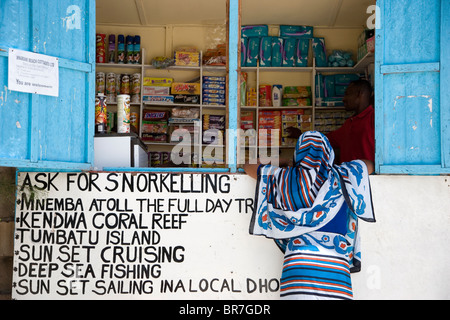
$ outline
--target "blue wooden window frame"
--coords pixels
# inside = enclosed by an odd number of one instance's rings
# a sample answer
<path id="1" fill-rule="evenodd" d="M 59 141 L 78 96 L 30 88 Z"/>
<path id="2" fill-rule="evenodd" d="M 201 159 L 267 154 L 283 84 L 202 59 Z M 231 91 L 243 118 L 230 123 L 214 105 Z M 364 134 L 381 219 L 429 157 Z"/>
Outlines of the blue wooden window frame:
<path id="1" fill-rule="evenodd" d="M 112 168 L 103 168 L 107 171 L 174 172 L 203 172 L 222 173 L 229 172 L 233 173 L 237 171 L 237 136 L 238 114 L 238 44 L 240 31 L 239 20 L 239 0 L 229 0 L 228 8 L 229 24 L 229 46 L 228 54 L 229 58 L 228 73 L 228 137 L 227 160 L 228 168 Z M 93 168 L 94 145 L 93 140 L 94 136 L 93 125 L 88 126 L 87 140 L 84 147 L 87 151 L 87 158 L 85 163 L 79 163 L 43 161 L 39 161 L 39 120 L 38 107 L 40 96 L 32 94 L 30 98 L 31 102 L 30 121 L 32 122 L 30 135 L 29 148 L 30 159 L 0 159 L 0 166 L 16 167 L 20 170 L 33 171 L 72 171 L 89 170 Z M 95 55 L 91 54 L 87 63 L 83 63 L 60 58 L 60 67 L 83 71 L 89 74 L 88 83 L 95 83 L 94 67 L 95 63 Z M 95 52 L 95 0 L 88 0 L 90 6 L 89 23 L 88 32 L 90 33 L 88 46 Z M 33 20 L 30 24 L 32 33 L 39 29 L 39 22 L 36 18 L 38 10 L 44 10 L 48 3 L 44 4 L 42 0 L 30 0 L 31 11 Z M 89 95 L 86 108 L 89 115 L 87 121 L 91 124 L 94 120 L 93 109 L 95 93 L 94 87 L 90 84 Z M 39 38 L 32 35 L 33 43 L 33 48 L 39 47 Z M 0 57 L 8 57 L 8 53 L 0 50 Z"/>
<path id="2" fill-rule="evenodd" d="M 378 0 L 377 4 L 381 16 L 376 18 L 381 20 L 380 29 L 376 29 L 375 76 L 375 102 L 376 154 L 376 173 L 381 174 L 401 174 L 424 175 L 450 174 L 450 68 L 450 59 L 448 55 L 450 48 L 450 0 L 440 0 L 440 31 L 439 42 L 440 53 L 434 52 L 438 57 L 439 61 L 424 61 L 416 63 L 398 63 L 386 64 L 385 59 L 389 49 L 385 38 L 387 33 L 392 31 L 385 28 L 385 22 L 389 19 L 407 19 L 414 22 L 416 17 L 399 17 L 397 12 L 389 12 L 388 7 L 392 4 L 387 0 Z M 396 163 L 384 163 L 387 150 L 386 145 L 392 138 L 388 133 L 397 132 L 406 129 L 406 123 L 401 123 L 401 127 L 394 129 L 386 128 L 386 120 L 394 114 L 393 108 L 385 93 L 384 82 L 387 76 L 398 74 L 426 74 L 431 74 L 434 79 L 440 79 L 432 83 L 427 83 L 427 86 L 440 86 L 440 92 L 437 98 L 439 102 L 439 119 L 440 127 L 438 131 L 439 137 L 429 143 L 433 151 L 440 150 L 440 163 L 427 163 L 420 159 L 415 163 L 407 162 L 406 155 Z M 401 38 L 403 34 L 397 34 L 396 38 Z M 412 60 L 412 57 L 406 57 L 405 60 Z M 428 10 L 424 4 L 423 10 Z M 416 7 L 420 0 L 412 0 L 417 1 Z"/>
<path id="3" fill-rule="evenodd" d="M 73 60 L 53 54 L 58 57 L 61 78 L 62 72 L 68 74 L 74 71 L 83 75 L 79 78 L 85 77 L 86 88 L 84 87 L 86 99 L 84 104 L 86 113 L 84 130 L 83 145 L 77 146 L 76 157 L 68 157 L 68 161 L 61 157 L 48 157 L 43 161 L 40 155 L 43 151 L 41 149 L 46 137 L 43 130 L 45 117 L 40 112 L 50 99 L 36 94 L 27 94 L 26 98 L 29 102 L 28 117 L 28 126 L 21 129 L 27 131 L 27 141 L 17 141 L 16 144 L 24 144 L 26 152 L 17 157 L 5 158 L 0 158 L 0 165 L 9 167 L 24 168 L 36 170 L 89 170 L 93 164 L 94 129 L 92 124 L 94 120 L 94 106 L 95 88 L 89 84 L 95 83 L 95 30 L 96 26 L 95 5 L 95 0 L 84 0 L 84 8 L 90 12 L 83 17 L 82 22 L 85 27 L 84 36 L 87 43 L 85 53 L 81 58 L 84 62 Z M 27 28 L 21 31 L 22 41 L 17 41 L 17 49 L 45 54 L 42 50 L 46 45 L 47 38 L 42 40 L 41 37 L 57 36 L 44 27 L 42 12 L 46 12 L 48 6 L 53 7 L 45 0 L 29 0 L 28 3 L 17 1 L 13 4 L 24 11 L 20 17 L 8 17 L 8 19 L 16 19 L 21 22 L 28 21 Z M 51 98 L 51 104 L 61 106 L 63 100 L 69 97 L 62 96 L 55 98 Z M 9 102 L 10 107 L 14 107 L 12 100 L 25 94 L 12 91 Z M 0 53 L 0 59 L 9 59 L 8 49 L 2 46 Z M 52 128 L 52 132 L 58 129 L 56 125 Z M 45 148 L 52 142 L 46 141 Z M 71 48 L 67 48 L 66 53 L 70 53 Z"/>

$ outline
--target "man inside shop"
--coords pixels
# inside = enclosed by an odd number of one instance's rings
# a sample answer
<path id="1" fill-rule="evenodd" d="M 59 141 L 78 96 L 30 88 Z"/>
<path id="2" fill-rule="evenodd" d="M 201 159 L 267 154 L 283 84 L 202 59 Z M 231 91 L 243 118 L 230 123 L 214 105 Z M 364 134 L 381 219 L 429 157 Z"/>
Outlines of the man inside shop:
<path id="1" fill-rule="evenodd" d="M 336 153 L 336 162 L 337 164 L 358 159 L 366 159 L 374 162 L 375 158 L 375 132 L 373 100 L 373 90 L 370 82 L 363 80 L 358 80 L 351 83 L 346 90 L 343 100 L 346 111 L 353 111 L 354 115 L 348 119 L 340 128 L 326 135 Z M 291 127 L 287 129 L 291 138 L 299 138 L 302 132 L 297 128 Z"/>

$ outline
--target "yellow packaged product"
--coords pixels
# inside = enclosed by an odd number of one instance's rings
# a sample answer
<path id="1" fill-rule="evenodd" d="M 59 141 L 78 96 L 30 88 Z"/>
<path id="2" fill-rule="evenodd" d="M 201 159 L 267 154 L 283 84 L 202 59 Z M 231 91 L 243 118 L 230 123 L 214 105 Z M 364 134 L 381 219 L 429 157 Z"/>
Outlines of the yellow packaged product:
<path id="1" fill-rule="evenodd" d="M 148 77 L 144 77 L 143 81 L 143 85 L 146 86 L 160 86 L 171 87 L 171 86 L 173 82 L 173 78 L 162 78 Z"/>
<path id="2" fill-rule="evenodd" d="M 247 92 L 247 106 L 256 106 L 257 104 L 257 96 L 256 89 L 254 88 L 250 88 Z"/>

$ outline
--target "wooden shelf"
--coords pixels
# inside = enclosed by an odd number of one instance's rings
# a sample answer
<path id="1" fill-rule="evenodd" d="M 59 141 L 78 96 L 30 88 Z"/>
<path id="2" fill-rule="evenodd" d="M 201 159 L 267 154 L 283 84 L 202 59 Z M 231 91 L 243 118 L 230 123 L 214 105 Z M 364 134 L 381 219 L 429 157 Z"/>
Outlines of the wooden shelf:
<path id="1" fill-rule="evenodd" d="M 96 67 L 104 68 L 108 68 L 125 69 L 140 69 L 142 68 L 142 64 L 126 64 L 108 63 L 98 63 L 97 62 Z"/>
<path id="2" fill-rule="evenodd" d="M 354 67 L 259 67 L 261 66 L 254 67 L 242 67 L 241 70 L 244 71 L 255 72 L 259 70 L 259 72 L 311 72 L 315 70 L 319 72 L 336 72 L 353 73 L 362 72 L 366 69 L 368 65 L 374 63 L 374 53 L 368 52 Z"/>
<path id="3" fill-rule="evenodd" d="M 368 65 L 374 63 L 374 53 L 368 53 L 353 67 L 317 67 L 315 68 L 317 72 L 332 72 L 349 73 L 353 73 L 364 72 Z"/>
<path id="4" fill-rule="evenodd" d="M 313 67 L 242 67 L 241 70 L 244 71 L 248 71 L 255 72 L 258 68 L 260 72 L 311 72 L 313 71 Z"/>
<path id="5" fill-rule="evenodd" d="M 314 107 L 310 106 L 287 106 L 273 107 L 274 106 L 261 107 L 261 106 L 257 108 L 261 110 L 277 110 L 294 109 L 311 109 Z"/>

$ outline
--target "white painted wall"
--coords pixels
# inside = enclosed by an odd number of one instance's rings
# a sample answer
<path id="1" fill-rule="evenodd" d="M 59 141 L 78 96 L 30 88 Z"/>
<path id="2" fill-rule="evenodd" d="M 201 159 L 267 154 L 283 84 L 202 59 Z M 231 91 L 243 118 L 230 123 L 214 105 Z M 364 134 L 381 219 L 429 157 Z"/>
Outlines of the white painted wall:
<path id="1" fill-rule="evenodd" d="M 85 207 L 88 230 L 96 230 L 91 225 L 96 210 L 88 209 L 94 198 L 126 200 L 137 215 L 142 211 L 144 221 L 149 227 L 150 212 L 138 208 L 137 198 L 159 199 L 162 207 L 157 212 L 171 214 L 176 208 L 169 205 L 171 201 L 190 199 L 191 205 L 199 210 L 185 218 L 188 223 L 178 230 L 156 228 L 167 245 L 181 245 L 185 247 L 186 259 L 181 263 L 162 264 L 162 277 L 153 279 L 155 291 L 149 295 L 94 296 L 89 285 L 84 292 L 75 291 L 71 299 L 87 298 L 150 299 L 160 298 L 169 299 L 279 299 L 276 289 L 254 290 L 253 284 L 262 279 L 275 285 L 281 273 L 283 256 L 271 239 L 249 235 L 248 228 L 251 216 L 251 209 L 240 207 L 238 199 L 250 199 L 254 198 L 255 180 L 245 175 L 233 175 L 229 176 L 230 192 L 203 193 L 170 193 L 165 191 L 135 192 L 107 191 L 113 186 L 106 173 L 100 173 L 94 182 L 101 190 L 94 192 L 76 188 L 77 177 L 60 173 L 57 179 L 52 180 L 51 190 L 44 194 L 49 198 L 67 198 L 82 199 Z M 360 222 L 362 249 L 362 271 L 352 275 L 355 300 L 380 299 L 450 299 L 450 265 L 449 244 L 450 236 L 447 231 L 450 224 L 450 177 L 438 176 L 427 177 L 407 176 L 371 176 L 373 201 L 377 223 Z M 205 292 L 180 290 L 169 294 L 158 289 L 161 279 L 181 281 L 185 284 L 201 282 L 203 278 L 211 281 L 211 289 Z M 13 290 L 13 297 L 23 299 L 65 298 L 54 294 L 56 285 L 52 284 L 53 290 L 50 295 L 24 295 L 27 280 L 28 275 L 15 272 L 16 282 L 26 279 L 20 287 Z M 90 262 L 96 271 L 96 277 L 90 278 L 90 285 L 103 278 L 99 269 L 105 262 L 98 258 L 105 245 L 102 241 L 92 250 Z M 20 251 L 15 257 L 15 264 L 33 262 L 20 259 L 27 256 L 25 252 L 21 252 L 21 244 L 29 242 L 28 236 L 15 242 L 15 249 Z M 19 204 L 15 214 L 27 220 L 15 225 L 24 229 L 34 220 L 26 209 L 22 215 Z M 237 291 L 213 291 L 213 285 L 220 289 L 224 280 L 234 284 Z M 220 199 L 231 204 L 224 210 L 218 207 L 213 210 L 206 208 Z M 180 179 L 199 179 L 200 175 L 181 177 L 175 176 L 175 189 L 180 188 Z M 77 278 L 54 275 L 51 280 L 77 280 Z M 25 185 L 24 174 L 20 174 L 18 186 Z M 38 215 L 34 223 L 38 229 L 43 219 Z M 76 255 L 81 262 L 86 264 L 86 257 Z M 35 180 L 39 185 L 47 179 Z M 120 177 L 112 176 L 113 180 L 121 181 Z M 103 228 L 102 234 L 112 230 Z M 58 250 L 52 258 L 57 259 Z M 35 276 L 32 283 L 36 286 Z M 116 282 L 122 279 L 111 279 Z"/>
<path id="2" fill-rule="evenodd" d="M 374 209 L 377 220 L 376 224 L 360 223 L 360 228 L 362 237 L 363 267 L 361 273 L 353 275 L 354 295 L 356 299 L 450 299 L 450 236 L 448 231 L 450 224 L 450 177 L 436 176 L 429 177 L 409 176 L 371 176 Z"/>

